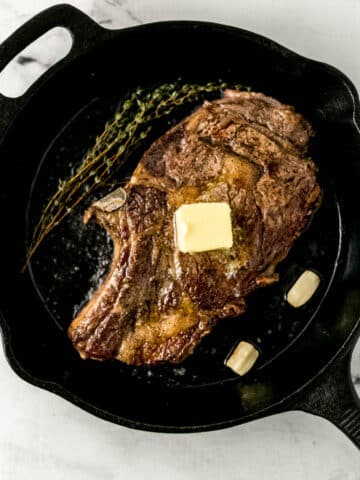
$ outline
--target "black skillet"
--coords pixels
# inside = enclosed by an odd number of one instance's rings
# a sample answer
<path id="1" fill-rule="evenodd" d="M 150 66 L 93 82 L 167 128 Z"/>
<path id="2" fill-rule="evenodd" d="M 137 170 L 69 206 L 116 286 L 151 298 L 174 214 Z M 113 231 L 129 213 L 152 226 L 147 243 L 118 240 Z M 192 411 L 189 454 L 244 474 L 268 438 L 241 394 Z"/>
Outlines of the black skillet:
<path id="1" fill-rule="evenodd" d="M 352 83 L 339 71 L 327 65 L 304 58 L 265 38 L 243 30 L 215 24 L 196 22 L 164 22 L 115 31 L 106 31 L 72 6 L 59 5 L 42 12 L 23 26 L 0 46 L 0 71 L 18 52 L 54 26 L 63 26 L 72 33 L 73 45 L 69 55 L 48 71 L 22 96 L 16 99 L 0 97 L 1 219 L 1 326 L 6 357 L 15 372 L 27 381 L 62 396 L 82 408 L 109 421 L 144 430 L 170 432 L 192 432 L 222 428 L 283 411 L 302 410 L 325 417 L 337 425 L 360 447 L 360 405 L 351 383 L 349 369 L 351 353 L 359 332 L 360 286 L 358 193 L 360 178 L 360 114 L 358 96 Z M 24 261 L 27 236 L 39 214 L 43 201 L 56 189 L 58 178 L 66 176 L 91 144 L 126 92 L 137 85 L 150 86 L 180 78 L 198 82 L 221 79 L 246 85 L 293 105 L 313 122 L 318 132 L 311 153 L 319 167 L 319 179 L 324 191 L 323 202 L 310 227 L 296 243 L 287 259 L 279 267 L 281 282 L 251 295 L 247 313 L 240 319 L 223 322 L 182 365 L 132 368 L 115 361 L 102 363 L 81 360 L 66 337 L 66 327 L 94 281 L 94 273 L 105 271 L 112 249 L 102 231 L 94 225 L 83 227 L 80 222 L 83 205 L 42 245 L 25 274 L 19 273 Z M 263 351 L 257 368 L 243 378 L 236 377 L 222 362 L 237 341 L 244 338 L 257 343 Z M 320 289 L 306 306 L 295 311 L 284 301 L 284 293 L 300 272 L 307 268 L 315 269 L 321 277 Z M 125 178 L 138 160 L 140 151 L 121 175 Z M 167 125 L 158 125 L 154 134 L 159 135 Z"/>

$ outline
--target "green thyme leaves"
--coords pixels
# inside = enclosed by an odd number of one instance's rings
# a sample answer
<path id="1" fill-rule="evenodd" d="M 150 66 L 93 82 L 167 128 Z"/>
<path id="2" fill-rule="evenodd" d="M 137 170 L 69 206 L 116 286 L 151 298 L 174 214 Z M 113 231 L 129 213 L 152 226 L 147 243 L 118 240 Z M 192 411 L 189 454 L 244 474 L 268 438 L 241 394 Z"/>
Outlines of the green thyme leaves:
<path id="1" fill-rule="evenodd" d="M 59 179 L 57 191 L 48 201 L 43 210 L 34 231 L 27 253 L 26 265 L 47 235 L 57 226 L 84 200 L 97 188 L 107 183 L 122 166 L 131 153 L 149 136 L 155 121 L 169 115 L 177 108 L 190 103 L 202 100 L 206 94 L 218 92 L 230 85 L 224 82 L 212 82 L 204 84 L 178 83 L 165 83 L 153 89 L 136 88 L 123 102 L 120 109 L 111 121 L 106 124 L 103 131 L 96 139 L 94 144 L 89 150 L 72 176 L 66 179 Z M 231 87 L 241 89 L 241 85 Z"/>

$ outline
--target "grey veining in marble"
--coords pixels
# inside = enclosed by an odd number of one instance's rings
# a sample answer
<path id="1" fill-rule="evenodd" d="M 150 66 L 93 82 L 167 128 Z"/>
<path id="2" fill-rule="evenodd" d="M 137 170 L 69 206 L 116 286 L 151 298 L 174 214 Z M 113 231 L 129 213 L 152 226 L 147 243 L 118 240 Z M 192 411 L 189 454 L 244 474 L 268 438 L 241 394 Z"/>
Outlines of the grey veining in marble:
<path id="1" fill-rule="evenodd" d="M 343 434 L 325 420 L 297 412 L 280 415 L 223 431 L 199 434 L 174 436 L 133 431 L 99 420 L 56 396 L 27 384 L 15 376 L 8 366 L 0 348 L 0 480 L 44 479 L 99 480 L 158 478 L 166 480 L 201 479 L 256 480 L 262 478 L 270 480 L 360 480 L 360 454 Z M 360 90 L 360 0 L 294 0 L 290 2 L 283 0 L 183 0 L 178 2 L 171 0 L 71 0 L 70 3 L 87 13 L 106 28 L 120 28 L 158 20 L 181 19 L 210 20 L 239 26 L 268 36 L 304 55 L 333 64 L 346 73 Z M 0 90 L 14 96 L 70 48 L 71 42 L 67 33 L 60 29 L 49 33 L 45 42 L 31 46 L 19 56 L 0 77 Z M 19 26 L 37 12 L 57 2 L 50 0 L 0 0 L 0 42 Z M 352 362 L 353 380 L 360 394 L 360 342 L 357 343 Z"/>

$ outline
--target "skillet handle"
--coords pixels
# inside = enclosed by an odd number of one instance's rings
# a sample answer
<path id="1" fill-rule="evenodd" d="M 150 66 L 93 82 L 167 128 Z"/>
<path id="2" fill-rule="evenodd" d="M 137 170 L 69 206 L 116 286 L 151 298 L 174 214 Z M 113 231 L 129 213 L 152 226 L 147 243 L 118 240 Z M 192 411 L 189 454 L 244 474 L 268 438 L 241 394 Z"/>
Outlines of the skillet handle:
<path id="1" fill-rule="evenodd" d="M 8 38 L 0 45 L 0 73 L 13 58 L 34 41 L 54 27 L 63 27 L 70 31 L 73 42 L 71 50 L 68 55 L 52 67 L 31 86 L 23 95 L 16 98 L 8 98 L 0 93 L 0 139 L 15 117 L 17 113 L 30 97 L 35 90 L 40 87 L 57 67 L 65 64 L 86 50 L 89 45 L 95 42 L 99 36 L 103 36 L 106 30 L 79 10 L 67 4 L 60 4 L 42 11 L 20 27 Z"/>
<path id="2" fill-rule="evenodd" d="M 321 377 L 316 385 L 295 406 L 295 409 L 314 414 L 324 418 L 328 420 L 343 431 L 360 450 L 360 401 L 354 388 L 351 377 L 350 366 L 352 351 L 343 357 L 337 360 Z"/>

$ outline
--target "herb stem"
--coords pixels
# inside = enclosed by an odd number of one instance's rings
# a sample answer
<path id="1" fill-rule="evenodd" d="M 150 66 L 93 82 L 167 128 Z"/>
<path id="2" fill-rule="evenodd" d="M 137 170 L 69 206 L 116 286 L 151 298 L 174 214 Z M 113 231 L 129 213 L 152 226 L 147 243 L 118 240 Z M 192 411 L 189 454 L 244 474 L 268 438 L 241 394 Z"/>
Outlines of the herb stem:
<path id="1" fill-rule="evenodd" d="M 120 168 L 128 157 L 148 136 L 152 129 L 152 121 L 168 116 L 176 108 L 191 102 L 201 100 L 205 94 L 220 91 L 229 86 L 225 82 L 211 83 L 203 84 L 191 84 L 165 83 L 152 90 L 147 90 L 139 88 L 132 92 L 123 102 L 121 108 L 115 115 L 112 121 L 106 123 L 103 131 L 96 139 L 93 147 L 89 149 L 75 173 L 65 180 L 59 180 L 58 189 L 47 202 L 34 229 L 32 239 L 28 248 L 24 270 L 32 257 L 47 235 L 56 227 L 83 201 L 97 188 L 106 184 Z M 242 88 L 240 85 L 234 88 Z"/>

